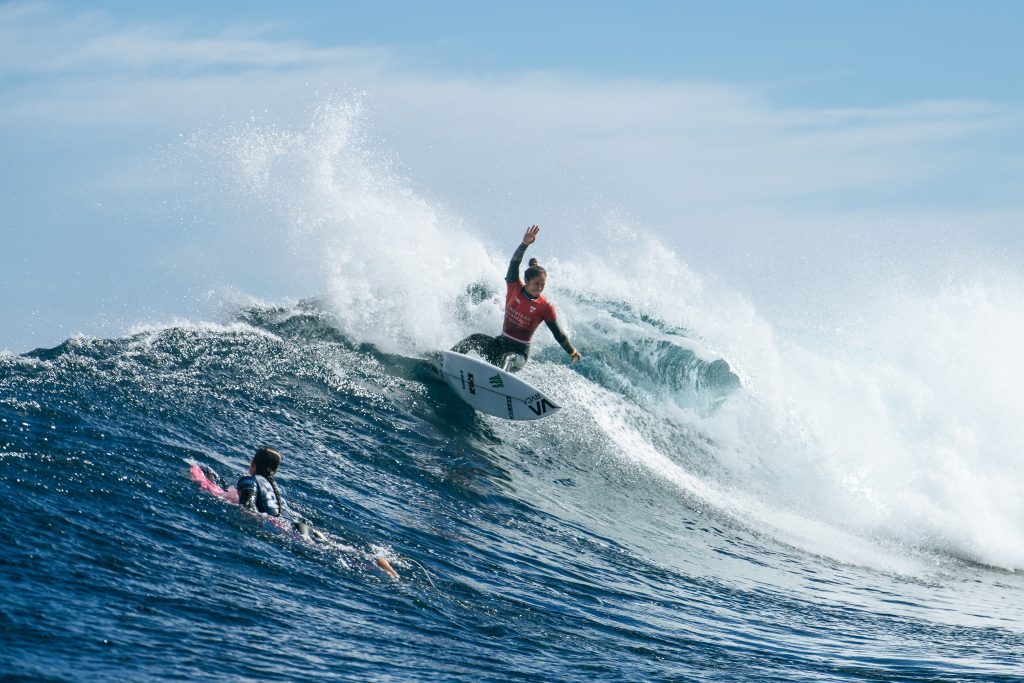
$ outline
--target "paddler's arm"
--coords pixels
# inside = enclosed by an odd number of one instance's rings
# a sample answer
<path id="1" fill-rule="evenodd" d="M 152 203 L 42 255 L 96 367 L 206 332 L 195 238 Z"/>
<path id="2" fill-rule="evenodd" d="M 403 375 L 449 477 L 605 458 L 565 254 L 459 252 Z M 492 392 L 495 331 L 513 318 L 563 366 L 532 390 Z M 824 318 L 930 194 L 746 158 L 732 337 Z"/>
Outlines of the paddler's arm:
<path id="1" fill-rule="evenodd" d="M 254 500 L 256 489 L 255 480 L 250 476 L 239 479 L 236 485 L 238 499 L 238 503 L 242 506 L 251 508 L 255 510 L 255 505 Z"/>
<path id="2" fill-rule="evenodd" d="M 522 259 L 528 246 L 534 242 L 540 229 L 538 225 L 532 225 L 526 230 L 522 242 L 517 248 L 513 255 L 505 278 L 507 283 L 517 283 L 521 277 L 519 272 Z"/>
<path id="3" fill-rule="evenodd" d="M 552 333 L 555 339 L 567 353 L 571 358 L 571 363 L 574 363 L 581 359 L 581 354 L 575 349 L 569 340 L 567 335 L 558 323 L 557 319 L 544 321 Z"/>

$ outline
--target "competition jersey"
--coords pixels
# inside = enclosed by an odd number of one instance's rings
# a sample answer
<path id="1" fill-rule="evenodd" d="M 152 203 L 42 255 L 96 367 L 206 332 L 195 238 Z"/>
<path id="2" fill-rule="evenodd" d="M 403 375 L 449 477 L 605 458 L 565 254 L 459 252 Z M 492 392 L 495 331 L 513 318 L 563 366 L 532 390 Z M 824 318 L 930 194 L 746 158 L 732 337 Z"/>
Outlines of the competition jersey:
<path id="1" fill-rule="evenodd" d="M 541 322 L 555 323 L 556 319 L 555 307 L 541 295 L 534 299 L 527 296 L 523 291 L 524 283 L 518 279 L 513 282 L 507 282 L 506 306 L 502 334 L 511 339 L 525 344 L 529 344 L 535 331 Z"/>

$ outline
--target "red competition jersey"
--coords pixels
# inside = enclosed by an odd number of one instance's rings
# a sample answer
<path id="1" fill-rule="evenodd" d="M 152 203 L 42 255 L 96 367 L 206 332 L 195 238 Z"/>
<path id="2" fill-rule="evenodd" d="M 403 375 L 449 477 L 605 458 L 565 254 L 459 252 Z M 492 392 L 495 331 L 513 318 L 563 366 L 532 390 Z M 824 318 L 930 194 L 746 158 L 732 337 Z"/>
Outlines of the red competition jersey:
<path id="1" fill-rule="evenodd" d="M 507 282 L 506 307 L 502 334 L 509 338 L 522 343 L 529 344 L 534 333 L 541 322 L 554 322 L 556 318 L 555 307 L 541 295 L 536 299 L 530 299 L 523 292 L 524 283 L 521 279 L 515 282 Z"/>

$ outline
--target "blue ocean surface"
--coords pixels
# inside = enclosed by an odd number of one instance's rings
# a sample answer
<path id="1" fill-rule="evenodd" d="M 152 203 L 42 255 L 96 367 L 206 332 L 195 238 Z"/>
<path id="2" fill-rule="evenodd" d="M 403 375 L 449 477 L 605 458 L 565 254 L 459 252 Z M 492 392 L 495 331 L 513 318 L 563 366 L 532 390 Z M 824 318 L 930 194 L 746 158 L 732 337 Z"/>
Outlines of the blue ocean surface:
<path id="1" fill-rule="evenodd" d="M 543 346 L 522 374 L 566 406 L 558 415 L 533 423 L 511 423 L 475 413 L 459 401 L 422 358 L 387 353 L 344 337 L 316 301 L 289 307 L 251 306 L 225 324 L 170 325 L 114 339 L 73 338 L 53 348 L 0 357 L 0 496 L 8 510 L 0 573 L 1 671 L 5 680 L 59 681 L 218 680 L 667 680 L 946 680 L 1011 681 L 1024 679 L 1024 581 L 1017 572 L 970 556 L 954 537 L 925 542 L 899 530 L 869 533 L 767 495 L 742 478 L 765 479 L 755 468 L 730 468 L 716 424 L 748 391 L 724 361 L 687 350 L 684 331 L 620 307 L 612 317 L 641 334 L 629 344 L 591 341 L 584 364 L 570 368 L 557 346 Z M 267 443 L 285 456 L 277 480 L 294 510 L 340 543 L 327 548 L 304 542 L 199 489 L 188 475 L 190 462 L 208 466 L 232 482 L 245 473 L 254 448 Z M 388 558 L 402 577 L 392 581 L 371 563 L 377 554 Z M 673 411 L 658 412 L 673 397 Z"/>

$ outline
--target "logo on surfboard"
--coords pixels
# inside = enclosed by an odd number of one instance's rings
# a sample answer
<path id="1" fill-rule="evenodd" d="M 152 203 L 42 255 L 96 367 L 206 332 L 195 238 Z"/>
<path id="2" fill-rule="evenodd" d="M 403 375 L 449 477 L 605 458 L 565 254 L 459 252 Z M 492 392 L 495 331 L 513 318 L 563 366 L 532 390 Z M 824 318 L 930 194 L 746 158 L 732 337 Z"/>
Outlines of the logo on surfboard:
<path id="1" fill-rule="evenodd" d="M 532 403 L 527 405 L 533 413 L 539 416 L 544 413 L 547 413 L 548 409 L 553 409 L 557 408 L 544 397 L 539 403 Z"/>
<path id="2" fill-rule="evenodd" d="M 560 410 L 560 406 L 524 380 L 477 359 L 453 352 L 442 352 L 442 377 L 461 399 L 477 411 L 500 418 L 518 421 L 545 418 Z"/>

